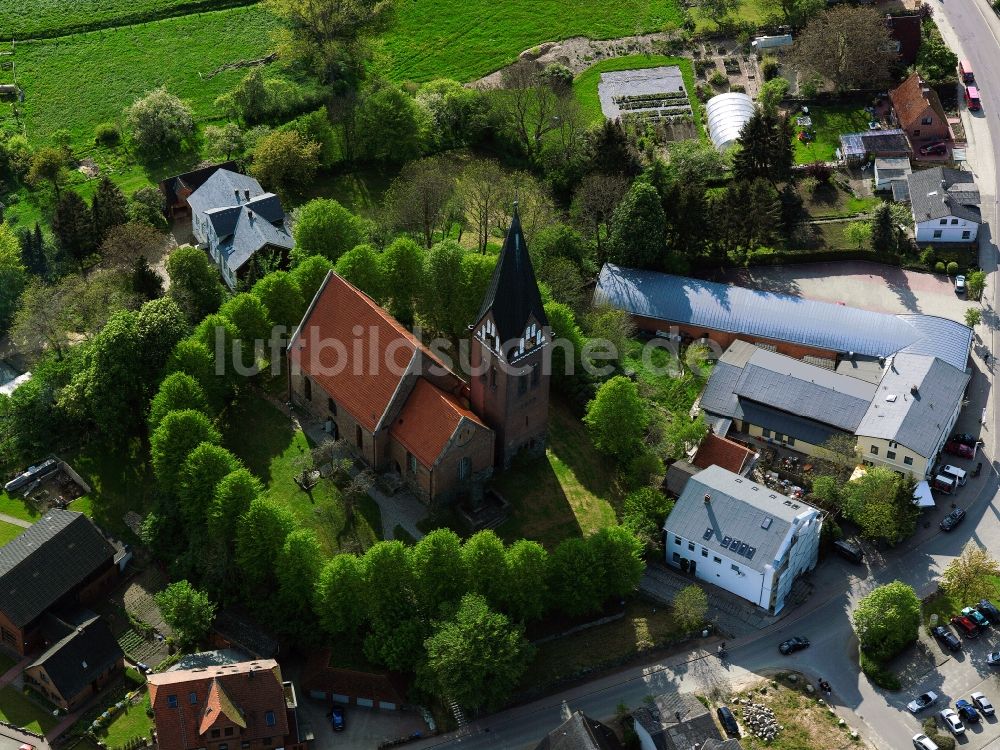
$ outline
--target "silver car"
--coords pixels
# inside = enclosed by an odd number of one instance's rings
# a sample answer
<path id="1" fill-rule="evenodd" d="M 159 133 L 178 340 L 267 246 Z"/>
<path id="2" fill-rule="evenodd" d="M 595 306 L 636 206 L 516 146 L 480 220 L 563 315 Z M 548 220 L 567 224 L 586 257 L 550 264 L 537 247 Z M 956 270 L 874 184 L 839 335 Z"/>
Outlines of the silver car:
<path id="1" fill-rule="evenodd" d="M 965 735 L 965 727 L 957 713 L 954 709 L 946 708 L 939 712 L 939 716 L 947 728 L 951 731 L 954 736 Z"/>

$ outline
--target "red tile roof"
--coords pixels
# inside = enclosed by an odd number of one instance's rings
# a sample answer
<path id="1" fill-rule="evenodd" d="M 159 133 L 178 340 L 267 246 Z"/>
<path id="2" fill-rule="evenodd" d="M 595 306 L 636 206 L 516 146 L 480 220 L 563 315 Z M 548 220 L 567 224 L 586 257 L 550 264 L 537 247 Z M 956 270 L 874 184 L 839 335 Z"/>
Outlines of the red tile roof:
<path id="1" fill-rule="evenodd" d="M 289 731 L 287 709 L 280 668 L 274 659 L 155 674 L 149 676 L 149 691 L 160 750 L 189 750 L 206 746 L 206 733 L 211 729 L 233 726 L 235 730 L 234 742 L 273 737 L 275 746 L 280 747 Z M 269 714 L 273 717 L 273 724 L 268 724 Z"/>
<path id="2" fill-rule="evenodd" d="M 709 433 L 699 447 L 692 461 L 695 466 L 705 469 L 713 465 L 719 466 L 737 474 L 742 474 L 743 470 L 752 459 L 754 452 L 734 441 Z"/>
<path id="3" fill-rule="evenodd" d="M 898 87 L 890 91 L 890 99 L 894 110 L 902 128 L 909 130 L 920 127 L 920 118 L 927 109 L 931 108 L 940 120 L 938 126 L 947 122 L 947 118 L 939 99 L 934 90 L 926 86 L 917 73 L 913 73 Z"/>
<path id="4" fill-rule="evenodd" d="M 369 297 L 336 274 L 331 272 L 291 343 L 289 355 L 316 384 L 329 394 L 369 432 L 374 431 L 388 408 L 404 374 L 418 351 L 440 365 L 439 360 L 408 331 Z"/>
<path id="5" fill-rule="evenodd" d="M 464 419 L 468 419 L 485 428 L 480 419 L 471 411 L 462 405 L 457 398 L 441 390 L 423 378 L 419 378 L 399 415 L 393 424 L 390 433 L 396 439 L 426 467 L 432 467 Z"/>

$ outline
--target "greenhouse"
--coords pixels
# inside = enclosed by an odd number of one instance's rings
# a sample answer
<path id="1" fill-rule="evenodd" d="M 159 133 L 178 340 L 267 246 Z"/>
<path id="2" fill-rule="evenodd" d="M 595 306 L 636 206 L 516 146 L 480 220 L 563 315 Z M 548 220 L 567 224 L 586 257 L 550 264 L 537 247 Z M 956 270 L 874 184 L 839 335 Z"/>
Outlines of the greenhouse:
<path id="1" fill-rule="evenodd" d="M 748 121 L 755 111 L 755 106 L 751 97 L 744 93 L 731 92 L 720 94 L 710 99 L 706 104 L 706 117 L 710 138 L 715 147 L 720 151 L 726 150 L 738 140 L 743 125 Z"/>

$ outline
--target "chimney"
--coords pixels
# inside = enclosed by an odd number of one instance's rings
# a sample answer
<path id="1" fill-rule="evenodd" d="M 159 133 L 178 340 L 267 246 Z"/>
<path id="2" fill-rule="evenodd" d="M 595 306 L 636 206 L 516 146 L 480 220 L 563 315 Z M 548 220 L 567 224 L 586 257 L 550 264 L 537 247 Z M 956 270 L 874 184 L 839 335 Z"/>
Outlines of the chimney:
<path id="1" fill-rule="evenodd" d="M 254 218 L 254 214 L 253 211 L 248 209 L 247 213 L 248 215 L 248 220 L 252 222 Z"/>
<path id="2" fill-rule="evenodd" d="M 912 384 L 910 389 L 910 393 L 913 395 L 917 395 L 918 393 L 918 387 L 916 384 Z"/>
<path id="3" fill-rule="evenodd" d="M 245 189 L 247 190 L 244 190 L 245 199 L 248 201 L 250 200 L 250 193 L 249 189 Z"/>
<path id="4" fill-rule="evenodd" d="M 240 193 L 238 189 L 234 190 L 234 191 L 236 202 L 239 203 L 240 201 Z"/>
<path id="5" fill-rule="evenodd" d="M 711 497 L 709 493 L 704 494 L 704 503 L 708 504 L 711 500 Z"/>

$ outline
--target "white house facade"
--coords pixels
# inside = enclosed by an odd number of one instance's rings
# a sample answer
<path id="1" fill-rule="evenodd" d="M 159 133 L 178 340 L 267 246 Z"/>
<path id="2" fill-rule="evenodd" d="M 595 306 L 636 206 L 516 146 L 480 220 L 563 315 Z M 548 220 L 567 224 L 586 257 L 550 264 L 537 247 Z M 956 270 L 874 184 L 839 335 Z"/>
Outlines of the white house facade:
<path id="1" fill-rule="evenodd" d="M 976 241 L 978 233 L 979 223 L 949 214 L 939 219 L 915 222 L 915 238 L 918 243 L 925 242 L 959 242 L 963 243 Z"/>
<path id="2" fill-rule="evenodd" d="M 907 178 L 907 186 L 915 228 L 915 238 L 918 243 L 972 243 L 976 241 L 981 218 L 979 191 L 970 172 L 941 167 L 911 173 Z"/>
<path id="3" fill-rule="evenodd" d="M 697 579 L 716 585 L 774 614 L 783 609 L 787 595 L 798 576 L 814 568 L 817 561 L 823 513 L 807 504 L 792 499 L 718 466 L 711 466 L 690 479 L 665 524 L 666 563 Z"/>

